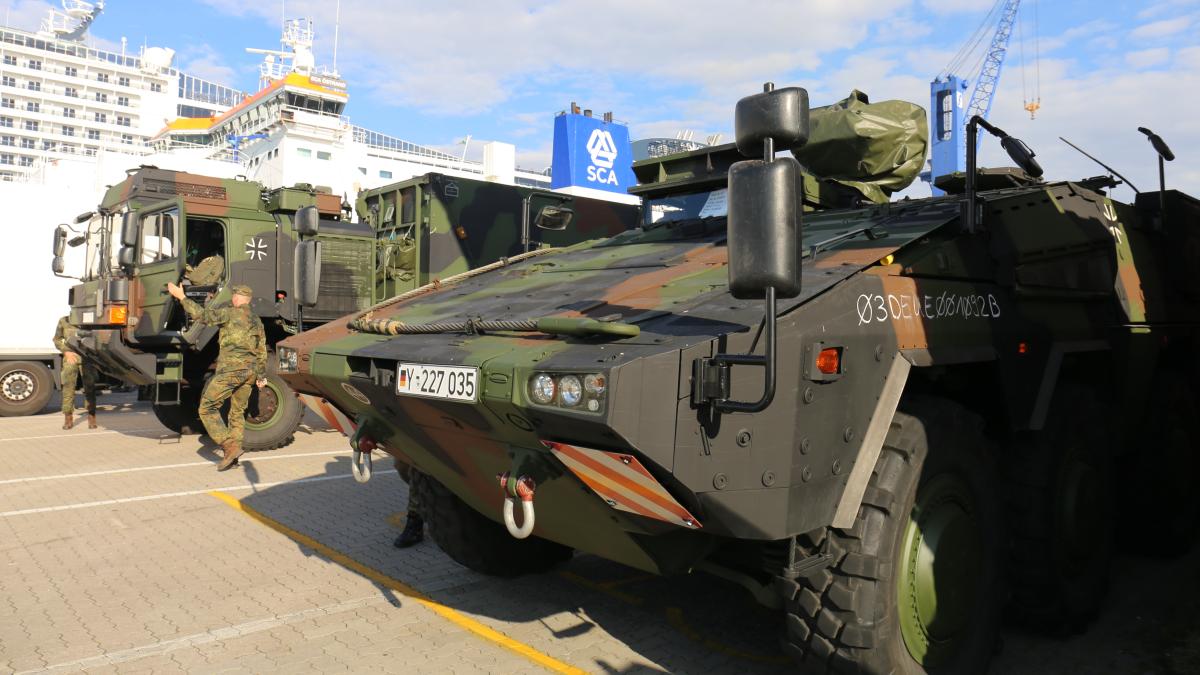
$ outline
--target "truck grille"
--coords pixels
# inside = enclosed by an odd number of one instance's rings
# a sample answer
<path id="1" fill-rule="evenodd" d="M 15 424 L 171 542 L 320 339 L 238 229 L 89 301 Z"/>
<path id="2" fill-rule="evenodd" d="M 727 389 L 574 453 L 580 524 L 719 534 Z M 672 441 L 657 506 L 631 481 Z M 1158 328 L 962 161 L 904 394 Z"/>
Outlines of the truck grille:
<path id="1" fill-rule="evenodd" d="M 373 249 L 363 245 L 362 240 L 347 241 L 327 239 L 322 241 L 320 291 L 317 304 L 313 307 L 305 310 L 305 317 L 315 320 L 332 320 L 353 312 L 365 309 L 369 304 L 373 274 Z"/>

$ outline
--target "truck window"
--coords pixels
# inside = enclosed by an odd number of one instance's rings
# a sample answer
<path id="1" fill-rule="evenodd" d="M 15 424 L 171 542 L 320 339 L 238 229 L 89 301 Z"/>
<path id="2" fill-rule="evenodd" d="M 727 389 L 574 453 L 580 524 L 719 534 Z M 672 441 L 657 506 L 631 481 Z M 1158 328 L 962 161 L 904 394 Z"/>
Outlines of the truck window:
<path id="1" fill-rule="evenodd" d="M 141 263 L 146 264 L 174 258 L 177 254 L 175 244 L 178 238 L 179 209 L 171 209 L 143 216 L 141 226 Z"/>

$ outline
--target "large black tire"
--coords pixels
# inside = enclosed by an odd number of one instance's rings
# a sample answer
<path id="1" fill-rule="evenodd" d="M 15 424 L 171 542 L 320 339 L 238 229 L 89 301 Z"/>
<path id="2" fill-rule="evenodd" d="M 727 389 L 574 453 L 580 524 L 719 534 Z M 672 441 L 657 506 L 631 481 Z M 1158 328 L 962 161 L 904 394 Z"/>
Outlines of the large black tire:
<path id="1" fill-rule="evenodd" d="M 1016 438 L 1005 455 L 1005 493 L 1010 531 L 1007 569 L 1012 590 L 1010 612 L 1013 618 L 1041 631 L 1065 635 L 1081 631 L 1098 612 L 1107 593 L 1113 546 L 1113 507 L 1116 502 L 1112 489 L 1112 456 L 1104 411 L 1092 388 L 1066 381 L 1059 383 L 1044 429 Z"/>
<path id="2" fill-rule="evenodd" d="M 268 366 L 267 385 L 261 389 L 254 387 L 247 407 L 243 448 L 247 450 L 268 450 L 286 446 L 293 441 L 295 432 L 299 426 L 303 412 L 303 406 L 295 392 L 282 378 L 275 374 L 275 359 L 268 358 Z M 223 407 L 222 414 L 228 417 L 228 403 Z"/>
<path id="3" fill-rule="evenodd" d="M 996 647 L 1002 598 L 999 562 L 1002 553 L 1001 522 L 995 472 L 978 419 L 957 405 L 940 399 L 922 398 L 905 402 L 894 417 L 853 528 L 846 530 L 825 528 L 801 537 L 798 542 L 809 555 L 827 550 L 834 556 L 830 566 L 794 581 L 778 579 L 785 600 L 786 626 L 782 647 L 796 659 L 804 673 L 884 673 L 902 675 L 926 673 L 983 673 Z"/>
<path id="4" fill-rule="evenodd" d="M 513 538 L 503 525 L 488 518 L 475 510 L 435 479 L 423 473 L 414 472 L 410 489 L 416 493 L 432 538 L 444 552 L 461 565 L 478 572 L 493 576 L 508 577 L 545 572 L 569 560 L 574 552 L 571 548 L 534 536 L 521 540 Z"/>
<path id="5" fill-rule="evenodd" d="M 0 417 L 9 417 L 30 415 L 39 412 L 46 406 L 55 390 L 53 379 L 50 369 L 40 362 L 26 361 L 0 362 Z"/>
<path id="6" fill-rule="evenodd" d="M 1135 468 L 1135 497 L 1124 511 L 1124 527 L 1146 533 L 1146 545 L 1137 547 L 1137 552 L 1154 556 L 1177 556 L 1189 552 L 1200 533 L 1200 499 L 1196 498 L 1194 482 L 1200 474 L 1200 402 L 1194 388 L 1183 374 L 1164 370 L 1155 378 L 1143 423 L 1138 425 L 1136 435 L 1129 445 L 1136 454 L 1128 459 Z"/>

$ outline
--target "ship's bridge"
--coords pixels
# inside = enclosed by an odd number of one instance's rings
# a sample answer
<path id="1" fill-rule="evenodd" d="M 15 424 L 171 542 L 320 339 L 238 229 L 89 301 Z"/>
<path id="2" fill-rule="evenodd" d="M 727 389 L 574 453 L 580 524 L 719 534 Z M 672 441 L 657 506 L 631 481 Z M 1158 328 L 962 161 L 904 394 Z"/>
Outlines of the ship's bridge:
<path id="1" fill-rule="evenodd" d="M 348 98 L 345 82 L 341 79 L 325 75 L 292 72 L 272 82 L 263 89 L 220 115 L 207 118 L 179 118 L 170 122 L 149 141 L 158 150 L 204 146 L 211 147 L 215 150 L 224 150 L 232 139 L 243 139 L 261 134 L 263 138 L 282 126 L 301 125 L 310 131 L 323 132 L 332 135 L 337 133 L 348 123 L 342 115 Z"/>

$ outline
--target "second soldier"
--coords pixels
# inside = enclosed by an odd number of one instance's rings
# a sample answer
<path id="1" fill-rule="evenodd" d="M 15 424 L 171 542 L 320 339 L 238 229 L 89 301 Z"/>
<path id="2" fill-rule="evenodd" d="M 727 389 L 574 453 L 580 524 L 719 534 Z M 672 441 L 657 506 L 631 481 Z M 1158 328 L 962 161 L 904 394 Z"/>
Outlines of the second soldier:
<path id="1" fill-rule="evenodd" d="M 219 353 L 214 374 L 204 389 L 199 406 L 199 416 L 210 438 L 222 446 L 225 454 L 217 470 L 224 471 L 235 465 L 241 454 L 245 420 L 245 412 L 254 384 L 261 388 L 266 385 L 266 340 L 262 322 L 249 308 L 253 293 L 250 287 L 238 284 L 232 288 L 232 306 L 207 308 L 186 297 L 182 288 L 170 282 L 167 291 L 178 300 L 191 318 L 219 328 Z M 221 419 L 220 408 L 226 400 L 230 401 L 228 425 Z"/>

